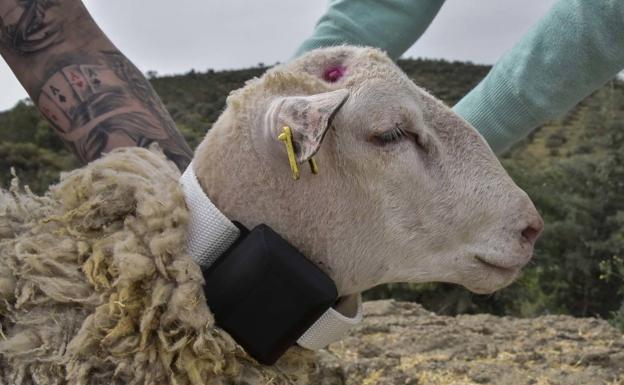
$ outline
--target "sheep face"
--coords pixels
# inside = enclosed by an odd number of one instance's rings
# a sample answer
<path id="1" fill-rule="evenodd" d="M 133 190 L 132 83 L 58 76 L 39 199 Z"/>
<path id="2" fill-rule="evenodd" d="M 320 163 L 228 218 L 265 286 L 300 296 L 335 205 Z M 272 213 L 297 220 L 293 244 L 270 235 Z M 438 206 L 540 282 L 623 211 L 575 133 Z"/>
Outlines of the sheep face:
<path id="1" fill-rule="evenodd" d="M 443 104 L 410 81 L 394 63 L 379 51 L 366 48 L 339 47 L 314 51 L 288 64 L 274 68 L 229 97 L 227 109 L 195 153 L 196 173 L 205 191 L 226 215 L 248 226 L 266 223 L 278 231 L 334 279 L 341 295 L 355 293 L 382 283 L 443 281 L 460 284 L 475 292 L 486 293 L 499 289 L 512 282 L 531 257 L 534 243 L 542 228 L 542 220 L 527 195 L 515 185 L 478 132 Z M 292 128 L 297 160 L 301 168 L 301 180 L 293 180 L 284 143 L 276 139 L 285 124 Z M 313 176 L 306 163 L 314 155 L 320 173 Z"/>

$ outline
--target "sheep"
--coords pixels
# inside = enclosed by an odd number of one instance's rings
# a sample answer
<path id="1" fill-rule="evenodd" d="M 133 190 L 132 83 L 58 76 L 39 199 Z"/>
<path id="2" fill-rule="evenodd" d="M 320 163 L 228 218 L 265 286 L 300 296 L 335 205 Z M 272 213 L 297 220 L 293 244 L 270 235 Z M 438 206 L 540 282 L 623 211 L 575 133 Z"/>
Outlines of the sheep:
<path id="1" fill-rule="evenodd" d="M 479 133 L 445 106 L 411 82 L 385 54 L 375 49 L 343 46 L 316 50 L 290 63 L 278 66 L 229 95 L 226 108 L 195 152 L 192 168 L 203 190 L 221 212 L 249 228 L 265 222 L 287 239 L 333 280 L 341 298 L 355 298 L 365 289 L 387 282 L 455 282 L 477 292 L 491 292 L 510 283 L 531 257 L 533 243 L 541 229 L 542 221 L 526 194 L 511 181 Z M 295 384 L 320 383 L 322 374 L 313 352 L 294 346 L 273 366 L 261 366 L 216 324 L 204 300 L 201 271 L 185 250 L 189 216 L 177 170 L 157 149 L 123 148 L 66 175 L 42 197 L 20 188 L 16 178 L 8 191 L 0 191 L 0 338 L 0 384 L 164 384 Z M 294 179 L 283 142 L 277 139 L 285 125 L 292 129 L 296 162 L 301 165 L 299 180 Z M 306 165 L 314 155 L 316 176 Z"/>

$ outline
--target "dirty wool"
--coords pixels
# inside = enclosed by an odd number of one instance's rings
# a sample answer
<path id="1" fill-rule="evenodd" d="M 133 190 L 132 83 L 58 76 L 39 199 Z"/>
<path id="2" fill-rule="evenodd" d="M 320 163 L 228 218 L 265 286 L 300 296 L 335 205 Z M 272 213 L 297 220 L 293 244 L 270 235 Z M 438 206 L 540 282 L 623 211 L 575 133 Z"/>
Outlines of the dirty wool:
<path id="1" fill-rule="evenodd" d="M 14 178 L 9 190 L 0 190 L 0 384 L 22 385 L 83 384 L 293 384 L 314 383 L 319 371 L 312 352 L 293 348 L 274 366 L 266 367 L 257 363 L 225 332 L 216 326 L 204 299 L 201 270 L 184 251 L 188 214 L 178 182 L 179 172 L 157 149 L 126 148 L 117 150 L 82 168 L 62 175 L 60 182 L 42 196 L 36 196 Z"/>

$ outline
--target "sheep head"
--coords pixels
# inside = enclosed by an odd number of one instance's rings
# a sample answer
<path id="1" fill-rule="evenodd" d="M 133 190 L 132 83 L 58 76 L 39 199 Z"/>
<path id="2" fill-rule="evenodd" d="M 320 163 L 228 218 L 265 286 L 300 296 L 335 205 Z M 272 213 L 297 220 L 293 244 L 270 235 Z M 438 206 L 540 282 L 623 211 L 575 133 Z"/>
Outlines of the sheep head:
<path id="1" fill-rule="evenodd" d="M 478 132 L 446 106 L 415 84 L 383 53 L 371 48 L 336 47 L 315 50 L 296 60 L 276 67 L 229 96 L 227 107 L 197 150 L 194 161 L 195 171 L 204 190 L 223 213 L 249 227 L 265 222 L 295 245 L 335 281 L 340 295 L 352 294 L 382 283 L 443 281 L 460 284 L 475 292 L 488 293 L 508 285 L 531 258 L 534 243 L 542 228 L 542 220 L 527 195 L 515 185 Z M 276 138 L 285 124 L 292 128 L 297 162 L 302 163 L 314 155 L 319 168 L 319 175 L 313 175 L 307 167 L 301 167 L 301 180 L 293 181 L 284 144 Z"/>

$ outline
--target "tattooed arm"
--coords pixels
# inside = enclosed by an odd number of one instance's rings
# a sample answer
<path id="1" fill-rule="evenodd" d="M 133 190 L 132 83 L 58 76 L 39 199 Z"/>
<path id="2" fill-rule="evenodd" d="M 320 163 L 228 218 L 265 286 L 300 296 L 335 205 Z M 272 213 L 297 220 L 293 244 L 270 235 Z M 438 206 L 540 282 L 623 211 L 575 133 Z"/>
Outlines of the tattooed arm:
<path id="1" fill-rule="evenodd" d="M 115 148 L 125 146 L 146 146 L 153 142 L 158 142 L 166 154 L 182 171 L 191 160 L 192 153 L 155 91 L 141 73 L 107 38 L 93 20 L 80 0 L 0 0 L 0 53 L 7 62 L 36 105 L 64 141 L 83 162 L 88 162 Z"/>

